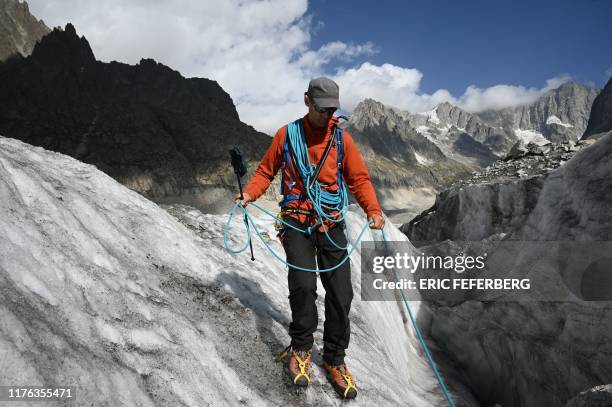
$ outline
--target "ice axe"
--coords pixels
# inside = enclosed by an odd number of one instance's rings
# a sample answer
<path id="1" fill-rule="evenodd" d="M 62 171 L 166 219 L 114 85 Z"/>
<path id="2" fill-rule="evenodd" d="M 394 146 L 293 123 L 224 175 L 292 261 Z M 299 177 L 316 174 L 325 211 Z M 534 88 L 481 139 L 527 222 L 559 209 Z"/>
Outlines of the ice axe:
<path id="1" fill-rule="evenodd" d="M 241 202 L 244 198 L 241 182 L 241 177 L 245 175 L 247 172 L 246 164 L 238 148 L 235 147 L 229 151 L 231 158 L 231 163 L 233 167 L 235 173 L 237 177 Z M 244 216 L 244 221 L 246 228 L 247 232 L 250 237 L 250 230 L 246 210 Z M 255 260 L 253 252 L 252 242 L 249 238 L 249 243 L 251 254 L 251 260 L 254 261 Z"/>

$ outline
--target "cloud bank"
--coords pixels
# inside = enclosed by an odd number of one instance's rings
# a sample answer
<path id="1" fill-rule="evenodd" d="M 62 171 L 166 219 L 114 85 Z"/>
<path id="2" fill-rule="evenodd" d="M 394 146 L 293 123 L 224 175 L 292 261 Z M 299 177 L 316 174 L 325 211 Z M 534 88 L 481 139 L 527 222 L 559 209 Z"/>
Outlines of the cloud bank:
<path id="1" fill-rule="evenodd" d="M 377 65 L 367 62 L 352 66 L 357 59 L 366 59 L 377 52 L 376 45 L 369 42 L 360 44 L 331 41 L 316 49 L 311 46 L 311 36 L 317 24 L 308 13 L 307 0 L 266 0 L 262 1 L 236 0 L 187 2 L 176 0 L 107 0 L 103 2 L 91 0 L 28 0 L 32 13 L 50 26 L 62 26 L 71 21 L 79 33 L 88 39 L 97 58 L 104 61 L 114 60 L 134 64 L 142 58 L 152 58 L 177 70 L 187 77 L 206 77 L 217 81 L 232 97 L 242 121 L 270 135 L 283 124 L 305 113 L 302 96 L 311 77 L 326 75 L 338 81 L 341 91 L 341 104 L 350 111 L 362 100 L 368 97 L 403 110 L 414 112 L 429 110 L 445 100 L 472 112 L 520 105 L 534 101 L 543 93 L 570 79 L 565 76 L 551 79 L 540 89 L 502 84 L 483 89 L 472 85 L 467 87 L 463 95 L 453 96 L 444 88 L 429 94 L 419 91 L 423 73 L 417 69 L 387 64 Z"/>

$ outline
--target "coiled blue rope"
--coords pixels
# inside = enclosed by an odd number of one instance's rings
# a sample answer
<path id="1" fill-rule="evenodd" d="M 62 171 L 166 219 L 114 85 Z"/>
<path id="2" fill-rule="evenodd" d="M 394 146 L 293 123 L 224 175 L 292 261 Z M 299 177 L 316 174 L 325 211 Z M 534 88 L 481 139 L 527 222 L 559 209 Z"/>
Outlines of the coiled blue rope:
<path id="1" fill-rule="evenodd" d="M 337 191 L 329 191 L 325 189 L 330 185 L 321 183 L 316 179 L 312 180 L 316 171 L 316 166 L 311 163 L 309 158 L 307 145 L 303 128 L 303 124 L 301 120 L 297 120 L 287 125 L 287 136 L 289 140 L 289 144 L 293 154 L 293 160 L 300 179 L 306 188 L 306 192 L 308 197 L 312 203 L 317 216 L 322 223 L 325 219 L 330 222 L 339 223 L 343 221 L 348 210 L 348 196 L 345 183 L 343 179 L 337 179 L 338 187 Z M 312 188 L 307 187 L 313 183 Z"/>
<path id="2" fill-rule="evenodd" d="M 351 248 L 347 252 L 346 256 L 335 266 L 325 269 L 311 269 L 302 267 L 289 263 L 270 246 L 263 237 L 257 226 L 246 209 L 240 203 L 236 203 L 232 209 L 224 228 L 224 247 L 230 252 L 236 254 L 246 250 L 251 240 L 250 227 L 247 226 L 247 238 L 244 244 L 237 248 L 232 248 L 229 243 L 229 232 L 232 220 L 235 215 L 238 208 L 240 208 L 246 216 L 248 221 L 246 225 L 251 225 L 256 234 L 264 245 L 270 252 L 273 256 L 287 266 L 299 270 L 309 272 L 327 272 L 335 270 L 347 261 L 356 248 L 358 243 L 362 238 L 365 232 L 368 228 L 369 224 L 364 225 L 354 244 L 351 242 Z M 307 234 L 307 230 L 295 226 L 288 223 L 281 219 L 282 223 L 286 226 Z M 255 207 L 273 217 L 272 213 L 254 202 L 248 204 Z M 333 244 L 333 239 L 325 232 L 327 237 Z M 344 249 L 348 248 L 349 244 L 347 245 Z"/>

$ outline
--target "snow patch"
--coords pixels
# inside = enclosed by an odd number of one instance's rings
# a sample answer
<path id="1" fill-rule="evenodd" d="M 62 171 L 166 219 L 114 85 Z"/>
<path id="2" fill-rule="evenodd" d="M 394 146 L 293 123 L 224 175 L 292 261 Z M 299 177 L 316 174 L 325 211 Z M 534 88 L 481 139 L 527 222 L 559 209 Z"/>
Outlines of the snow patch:
<path id="1" fill-rule="evenodd" d="M 529 144 L 530 142 L 534 143 L 538 145 L 545 145 L 551 142 L 545 138 L 542 134 L 533 130 L 527 129 L 529 130 L 514 129 L 514 134 L 521 140 L 526 144 Z"/>
<path id="2" fill-rule="evenodd" d="M 417 160 L 420 164 L 427 165 L 433 164 L 432 163 L 432 161 L 423 156 L 417 152 L 415 152 L 415 156 Z"/>
<path id="3" fill-rule="evenodd" d="M 421 125 L 416 128 L 416 131 L 424 135 L 426 134 L 430 134 L 431 133 L 431 129 L 430 127 L 425 125 Z"/>
<path id="4" fill-rule="evenodd" d="M 136 347 L 146 352 L 159 351 L 163 349 L 167 346 L 167 341 L 155 331 L 151 329 L 134 329 L 128 333 L 128 341 L 131 345 Z"/>
<path id="5" fill-rule="evenodd" d="M 101 338 L 111 343 L 123 345 L 125 342 L 119 330 L 99 318 L 96 322 L 96 327 L 99 333 Z"/>
<path id="6" fill-rule="evenodd" d="M 433 127 L 425 125 L 421 125 L 415 129 L 418 133 L 426 137 L 431 141 L 435 143 L 439 141 L 443 141 L 448 139 L 448 134 L 452 126 L 450 125 L 446 125 L 443 127 Z"/>
<path id="7" fill-rule="evenodd" d="M 441 122 L 437 114 L 437 107 L 430 111 L 429 111 L 422 113 L 428 118 L 428 122 L 435 124 L 440 124 Z"/>
<path id="8" fill-rule="evenodd" d="M 546 125 L 555 124 L 565 127 L 569 128 L 574 127 L 573 125 L 565 123 L 562 122 L 557 116 L 553 115 L 549 117 L 548 117 L 546 121 Z"/>

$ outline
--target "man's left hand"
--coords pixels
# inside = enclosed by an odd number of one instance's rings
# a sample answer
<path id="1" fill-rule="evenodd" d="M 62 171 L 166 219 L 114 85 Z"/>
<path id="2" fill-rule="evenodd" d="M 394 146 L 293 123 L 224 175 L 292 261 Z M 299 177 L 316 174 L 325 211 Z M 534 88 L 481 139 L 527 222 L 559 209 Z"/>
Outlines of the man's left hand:
<path id="1" fill-rule="evenodd" d="M 384 228 L 385 220 L 383 216 L 379 214 L 372 214 L 371 218 L 369 219 L 373 222 L 369 225 L 371 229 L 379 229 L 379 230 Z"/>

